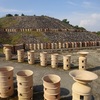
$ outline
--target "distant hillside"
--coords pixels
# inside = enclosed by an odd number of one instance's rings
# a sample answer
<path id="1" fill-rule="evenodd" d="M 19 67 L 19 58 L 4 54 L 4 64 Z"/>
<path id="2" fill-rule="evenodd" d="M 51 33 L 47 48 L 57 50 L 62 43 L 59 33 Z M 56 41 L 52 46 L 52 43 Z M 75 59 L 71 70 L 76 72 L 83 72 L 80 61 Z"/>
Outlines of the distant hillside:
<path id="1" fill-rule="evenodd" d="M 1 27 L 0 36 L 1 40 L 0 41 L 2 43 L 9 43 L 9 42 L 14 44 L 16 43 L 20 43 L 24 42 L 25 43 L 42 42 L 60 42 L 58 41 L 65 42 L 69 42 L 74 41 L 72 42 L 85 41 L 100 41 L 100 35 L 99 37 L 96 33 L 92 33 L 87 31 L 83 28 L 81 28 L 83 30 L 80 30 L 80 28 L 70 25 L 69 23 L 66 23 L 57 19 L 46 16 L 13 16 L 9 17 L 6 17 L 0 18 L 0 29 Z M 58 30 L 63 29 L 67 29 L 68 31 L 37 31 L 31 30 L 33 31 L 24 31 L 8 32 L 8 31 L 6 32 L 2 29 L 7 29 L 5 28 L 12 29 L 29 29 L 27 28 L 32 29 L 60 29 Z M 73 30 L 75 31 L 70 31 Z"/>
<path id="2" fill-rule="evenodd" d="M 37 28 L 35 29 L 44 28 L 59 29 L 70 29 L 75 27 L 71 26 L 73 25 L 67 24 L 57 19 L 46 16 L 13 16 L 11 17 L 6 17 L 0 18 L 0 24 L 2 27 L 3 28 Z"/>

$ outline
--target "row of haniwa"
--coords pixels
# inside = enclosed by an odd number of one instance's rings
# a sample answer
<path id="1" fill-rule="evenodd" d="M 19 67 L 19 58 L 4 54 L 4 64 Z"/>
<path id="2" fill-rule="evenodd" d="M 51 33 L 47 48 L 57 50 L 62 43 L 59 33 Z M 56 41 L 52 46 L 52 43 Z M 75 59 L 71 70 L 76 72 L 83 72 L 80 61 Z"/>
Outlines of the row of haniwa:
<path id="1" fill-rule="evenodd" d="M 12 49 L 11 50 L 13 54 L 16 54 L 18 52 L 16 51 L 20 49 L 31 50 L 37 50 L 52 49 L 52 50 L 59 49 L 63 49 L 74 48 L 79 49 L 80 48 L 84 48 L 85 46 L 85 48 L 89 47 L 93 47 L 100 46 L 100 41 L 88 41 L 84 42 L 53 42 L 49 43 L 51 42 L 45 43 L 33 43 L 19 44 L 12 45 L 10 44 L 3 44 L 3 50 L 4 52 L 6 48 Z"/>
<path id="2" fill-rule="evenodd" d="M 91 87 L 88 83 L 93 81 L 91 80 L 94 80 L 98 78 L 98 76 L 97 75 L 91 72 L 83 70 L 74 70 L 69 73 L 69 75 L 76 81 L 72 86 L 72 96 L 73 100 L 91 100 Z M 16 73 L 18 74 L 16 74 L 17 80 L 17 86 L 18 96 L 18 100 L 34 100 L 33 91 L 33 71 L 29 70 L 23 70 Z M 43 76 L 42 81 L 43 79 L 43 86 L 44 88 L 43 87 L 44 95 L 44 100 L 60 100 L 60 83 L 61 79 L 58 75 L 54 74 L 50 74 Z M 13 72 L 14 68 L 10 66 L 8 66 L 0 68 L 0 98 L 8 98 L 14 94 L 14 89 L 13 76 Z"/>
<path id="3" fill-rule="evenodd" d="M 79 69 L 86 69 L 87 63 L 87 56 L 88 52 L 77 52 L 80 54 L 79 61 Z M 70 69 L 71 67 L 71 55 L 64 55 L 63 58 L 63 69 L 66 70 Z M 45 67 L 46 65 L 47 67 L 48 62 L 47 57 L 48 59 L 48 53 L 46 52 L 40 52 L 40 65 Z M 51 67 L 53 68 L 57 68 L 58 66 L 59 59 L 58 61 L 59 54 L 55 53 L 53 54 L 51 54 Z M 35 64 L 35 52 L 32 50 L 31 50 L 27 52 L 27 57 L 28 63 L 32 65 L 33 64 Z M 21 50 L 17 50 L 17 56 L 18 62 L 24 62 L 24 56 L 25 54 L 24 49 L 19 49 Z M 11 49 L 5 49 L 5 56 L 6 60 L 11 60 L 12 58 Z"/>
<path id="4" fill-rule="evenodd" d="M 22 70 L 24 71 L 20 71 L 16 74 L 17 78 L 17 86 L 18 96 L 18 100 L 33 100 L 33 72 L 30 70 Z M 1 67 L 0 70 L 0 98 L 8 98 L 14 94 L 14 85 L 13 76 L 13 72 L 14 68 L 11 66 L 7 66 L 5 67 Z"/>
<path id="5" fill-rule="evenodd" d="M 47 43 L 34 43 L 26 44 L 26 48 L 31 49 L 29 50 L 34 50 L 47 49 L 56 49 L 69 48 L 74 48 L 81 47 L 79 48 L 85 47 L 98 46 L 100 46 L 100 41 L 87 41 L 85 42 L 63 42 L 65 43 L 60 42 L 56 43 L 57 42 Z"/>

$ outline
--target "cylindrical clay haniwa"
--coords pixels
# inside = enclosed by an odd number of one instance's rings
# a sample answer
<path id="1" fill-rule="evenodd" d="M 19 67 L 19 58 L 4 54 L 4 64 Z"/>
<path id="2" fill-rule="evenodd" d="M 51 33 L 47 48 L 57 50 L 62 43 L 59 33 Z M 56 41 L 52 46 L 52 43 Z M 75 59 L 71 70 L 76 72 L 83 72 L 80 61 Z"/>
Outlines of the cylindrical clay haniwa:
<path id="1" fill-rule="evenodd" d="M 21 50 L 17 50 L 18 62 L 24 62 L 24 49 L 19 49 Z"/>
<path id="2" fill-rule="evenodd" d="M 60 83 L 61 79 L 58 75 L 52 74 L 48 74 L 50 75 L 45 76 L 42 78 L 43 82 L 44 90 L 44 100 L 60 100 Z"/>
<path id="3" fill-rule="evenodd" d="M 71 61 L 71 55 L 65 55 L 67 56 L 63 56 L 63 69 L 66 70 L 70 69 Z"/>
<path id="4" fill-rule="evenodd" d="M 58 54 L 51 54 L 51 67 L 53 68 L 57 68 L 58 66 Z"/>
<path id="5" fill-rule="evenodd" d="M 5 59 L 7 60 L 11 60 L 12 58 L 12 56 L 11 49 L 5 49 Z"/>
<path id="6" fill-rule="evenodd" d="M 34 56 L 34 50 L 29 51 L 27 52 L 28 60 L 29 65 L 30 64 L 34 64 L 35 63 Z"/>
<path id="7" fill-rule="evenodd" d="M 32 43 L 30 44 L 29 45 L 29 49 L 32 50 L 34 49 L 34 47 Z"/>
<path id="8" fill-rule="evenodd" d="M 14 68 L 10 66 L 8 66 L 0 68 L 0 98 L 7 98 L 13 95 L 14 91 L 13 80 L 13 70 Z"/>
<path id="9" fill-rule="evenodd" d="M 47 64 L 47 52 L 41 52 L 40 55 L 40 65 L 42 66 L 46 66 Z"/>
<path id="10" fill-rule="evenodd" d="M 80 53 L 79 60 L 79 69 L 84 70 L 86 69 L 87 65 L 87 56 L 88 52 L 78 52 L 79 55 Z"/>
<path id="11" fill-rule="evenodd" d="M 17 80 L 18 94 L 18 100 L 33 100 L 33 72 L 30 70 L 21 70 L 23 71 L 19 71 L 16 76 L 17 76 Z"/>
<path id="12" fill-rule="evenodd" d="M 91 87 L 88 83 L 93 81 L 94 80 L 98 78 L 98 77 L 95 73 L 83 70 L 74 70 L 69 73 L 72 78 L 76 81 L 72 86 L 72 100 L 92 100 L 92 93 L 91 95 L 92 91 L 91 92 L 92 88 Z"/>
<path id="13" fill-rule="evenodd" d="M 79 57 L 79 69 L 81 70 L 85 70 L 87 65 L 87 57 Z"/>

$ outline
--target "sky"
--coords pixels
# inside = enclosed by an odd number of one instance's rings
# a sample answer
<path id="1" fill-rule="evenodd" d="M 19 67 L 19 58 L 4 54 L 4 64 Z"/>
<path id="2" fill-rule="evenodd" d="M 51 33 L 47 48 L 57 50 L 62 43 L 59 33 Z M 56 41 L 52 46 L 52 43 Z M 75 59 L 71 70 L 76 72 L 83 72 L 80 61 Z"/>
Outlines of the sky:
<path id="1" fill-rule="evenodd" d="M 0 0 L 0 17 L 2 17 L 6 15 L 7 14 L 17 14 L 21 15 L 22 13 L 26 15 L 35 15 L 39 16 L 44 15 L 56 18 L 61 20 L 66 19 L 70 22 L 69 23 L 75 26 L 78 25 L 78 26 L 86 28 L 86 30 L 91 31 L 100 31 L 100 0 Z"/>

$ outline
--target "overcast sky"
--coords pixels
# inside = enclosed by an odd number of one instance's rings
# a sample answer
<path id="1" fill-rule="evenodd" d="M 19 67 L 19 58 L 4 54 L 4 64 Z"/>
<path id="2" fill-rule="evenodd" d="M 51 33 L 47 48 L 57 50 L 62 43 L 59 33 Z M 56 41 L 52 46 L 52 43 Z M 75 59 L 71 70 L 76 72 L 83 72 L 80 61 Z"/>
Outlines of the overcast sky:
<path id="1" fill-rule="evenodd" d="M 45 15 L 56 18 L 62 20 L 62 19 L 66 19 L 71 23 L 69 24 L 81 26 L 86 28 L 89 31 L 100 31 L 100 0 L 0 0 L 0 17 L 2 17 L 9 13 L 12 14 L 19 14 L 19 15 L 23 13 L 23 14 L 28 15 Z"/>

